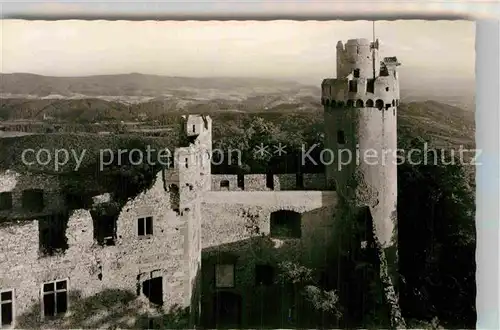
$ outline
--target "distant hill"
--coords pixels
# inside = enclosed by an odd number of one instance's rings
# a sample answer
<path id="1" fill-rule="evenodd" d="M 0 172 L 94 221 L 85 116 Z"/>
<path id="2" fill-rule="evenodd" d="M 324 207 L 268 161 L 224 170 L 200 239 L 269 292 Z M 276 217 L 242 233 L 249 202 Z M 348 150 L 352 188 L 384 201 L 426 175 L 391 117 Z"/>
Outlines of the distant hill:
<path id="1" fill-rule="evenodd" d="M 39 97 L 77 97 L 126 96 L 153 97 L 171 96 L 172 90 L 180 96 L 188 96 L 197 90 L 223 90 L 250 92 L 273 92 L 284 90 L 302 88 L 307 86 L 291 81 L 284 81 L 268 79 L 252 78 L 213 77 L 205 78 L 174 77 L 142 74 L 136 73 L 112 75 L 101 75 L 81 77 L 54 77 L 23 73 L 15 73 L 11 74 L 0 74 L 0 94 Z"/>
<path id="2" fill-rule="evenodd" d="M 423 102 L 418 102 L 402 103 L 398 109 L 398 129 L 405 130 L 411 132 L 415 136 L 420 135 L 432 139 L 436 145 L 444 147 L 452 147 L 456 148 L 461 145 L 470 148 L 474 148 L 475 144 L 475 113 L 461 108 L 444 104 L 434 101 L 427 101 Z"/>
<path id="3" fill-rule="evenodd" d="M 320 97 L 320 80 L 310 84 L 303 84 L 293 81 L 253 78 L 221 77 L 199 78 L 159 76 L 134 73 L 128 74 L 89 76 L 85 77 L 54 77 L 23 73 L 0 74 L 0 97 L 4 104 L 9 99 L 22 100 L 26 107 L 36 111 L 50 104 L 55 108 L 66 107 L 92 110 L 101 107 L 101 101 L 107 101 L 112 108 L 120 105 L 145 104 L 144 108 L 161 107 L 166 111 L 179 110 L 193 111 L 193 108 L 203 108 L 209 110 L 256 111 L 271 109 L 277 110 L 295 108 L 310 109 L 310 103 L 317 105 Z M 401 85 L 401 96 L 403 102 L 425 101 L 432 100 L 460 107 L 466 110 L 474 110 L 474 81 L 453 79 L 453 84 L 443 83 L 440 76 L 427 78 L 429 83 L 422 84 L 420 80 L 411 78 L 416 74 L 411 71 L 406 73 L 405 78 Z M 23 112 L 26 108 L 19 109 L 17 105 L 15 110 Z M 69 99 L 73 102 L 66 103 Z"/>

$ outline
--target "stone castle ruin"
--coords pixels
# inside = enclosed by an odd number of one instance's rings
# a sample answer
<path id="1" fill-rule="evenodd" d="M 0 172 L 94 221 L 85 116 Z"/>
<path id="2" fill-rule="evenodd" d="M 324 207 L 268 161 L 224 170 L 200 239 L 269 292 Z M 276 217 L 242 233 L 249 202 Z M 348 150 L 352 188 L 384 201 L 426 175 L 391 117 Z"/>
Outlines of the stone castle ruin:
<path id="1" fill-rule="evenodd" d="M 285 260 L 299 263 L 316 270 L 320 278 L 325 271 L 335 245 L 336 220 L 348 210 L 368 208 L 373 223 L 376 240 L 381 246 L 383 258 L 395 248 L 394 230 L 396 221 L 397 179 L 396 165 L 388 152 L 384 163 L 352 162 L 339 170 L 337 159 L 327 167 L 324 174 L 288 174 L 212 175 L 210 165 L 212 153 L 212 122 L 209 116 L 190 115 L 183 118 L 182 136 L 188 140 L 188 146 L 176 149 L 174 166 L 160 171 L 151 187 L 128 201 L 113 219 L 100 218 L 99 224 L 90 207 L 68 210 L 67 199 L 61 192 L 57 177 L 48 175 L 20 173 L 10 170 L 0 174 L 0 279 L 2 327 L 78 327 L 108 324 L 123 327 L 139 327 L 127 306 L 135 305 L 137 313 L 146 317 L 146 327 L 155 327 L 155 319 L 176 309 L 188 310 L 188 328 L 197 325 L 213 328 L 223 325 L 231 326 L 273 324 L 279 316 L 282 326 L 294 327 L 294 308 L 293 301 L 283 299 L 282 289 L 274 285 L 278 263 Z M 377 150 L 379 158 L 388 150 L 396 150 L 396 109 L 399 103 L 399 85 L 396 68 L 399 64 L 396 58 L 378 59 L 378 42 L 357 39 L 337 44 L 337 78 L 323 80 L 321 101 L 324 106 L 326 148 L 356 151 Z M 96 304 L 105 307 L 81 311 L 78 301 L 107 291 L 123 293 L 119 307 L 113 311 L 102 296 Z M 114 196 L 105 194 L 96 196 L 91 201 L 92 207 L 108 203 Z M 89 313 L 89 320 L 78 319 L 80 313 Z"/>

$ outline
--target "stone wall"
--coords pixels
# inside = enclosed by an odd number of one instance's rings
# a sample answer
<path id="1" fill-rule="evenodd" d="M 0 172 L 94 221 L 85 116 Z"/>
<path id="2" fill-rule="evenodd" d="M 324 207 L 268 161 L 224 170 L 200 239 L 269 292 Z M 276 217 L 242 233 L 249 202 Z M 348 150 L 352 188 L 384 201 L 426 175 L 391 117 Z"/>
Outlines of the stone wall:
<path id="1" fill-rule="evenodd" d="M 221 174 L 219 175 L 212 175 L 211 182 L 212 180 L 211 190 L 214 191 L 238 191 L 242 190 L 238 185 L 238 175 L 225 174 Z"/>
<path id="2" fill-rule="evenodd" d="M 12 199 L 12 209 L 0 211 L 0 218 L 23 218 L 32 217 L 37 214 L 49 214 L 60 211 L 65 208 L 65 200 L 61 193 L 59 185 L 59 181 L 56 175 L 22 174 L 10 170 L 0 173 L 0 193 L 11 193 Z M 23 191 L 34 189 L 43 190 L 43 209 L 35 212 L 29 210 L 23 207 L 22 202 Z"/>
<path id="3" fill-rule="evenodd" d="M 290 301 L 280 298 L 284 292 L 276 285 L 260 286 L 256 284 L 255 271 L 256 265 L 270 265 L 274 270 L 274 279 L 278 277 L 278 263 L 285 261 L 297 262 L 315 269 L 324 268 L 332 244 L 334 211 L 336 200 L 336 192 L 306 191 L 288 191 L 278 192 L 254 191 L 252 192 L 210 192 L 205 195 L 203 206 L 202 241 L 203 245 L 202 258 L 203 301 L 202 302 L 203 320 L 206 326 L 214 326 L 213 311 L 214 298 L 217 292 L 232 292 L 242 297 L 242 323 L 248 326 L 260 326 L 251 322 L 259 319 L 269 325 L 288 310 Z M 289 210 L 301 213 L 301 238 L 278 239 L 269 237 L 271 225 L 270 221 L 271 213 L 280 210 Z M 214 276 L 215 264 L 229 254 L 235 261 L 235 288 L 215 289 Z M 264 313 L 261 307 L 266 308 Z"/>
<path id="4" fill-rule="evenodd" d="M 0 261 L 2 265 L 0 272 L 0 289 L 15 289 L 15 310 L 18 327 L 29 327 L 36 326 L 41 322 L 40 297 L 41 286 L 44 282 L 63 279 L 68 279 L 69 294 L 78 292 L 82 298 L 91 296 L 108 289 L 119 289 L 136 294 L 136 289 L 142 280 L 147 279 L 153 271 L 163 276 L 163 310 L 167 311 L 175 305 L 186 306 L 186 286 L 190 281 L 186 271 L 184 250 L 187 231 L 186 223 L 174 212 L 170 209 L 168 194 L 164 191 L 160 173 L 154 186 L 125 205 L 117 221 L 117 237 L 115 246 L 100 246 L 95 243 L 93 237 L 93 220 L 88 210 L 75 210 L 68 219 L 66 234 L 69 247 L 64 254 L 40 258 L 38 248 L 39 234 L 37 220 L 9 224 L 0 228 Z M 138 237 L 137 218 L 146 216 L 153 216 L 153 236 L 146 238 Z M 139 303 L 138 311 L 153 313 L 146 298 L 141 293 L 134 301 Z M 45 322 L 45 326 L 62 326 L 72 317 L 70 312 L 65 319 L 52 322 Z M 106 312 L 104 308 L 94 311 L 94 318 L 106 318 Z M 75 302 L 70 299 L 69 303 L 70 309 Z M 76 323 L 73 327 L 84 326 Z M 104 307 L 107 301 L 100 302 Z"/>
<path id="5" fill-rule="evenodd" d="M 276 174 L 272 175 L 272 187 L 268 186 L 268 174 L 251 174 L 243 175 L 244 184 L 243 188 L 238 186 L 238 175 L 224 174 L 212 175 L 212 191 L 268 191 L 272 190 L 276 191 L 297 190 L 323 190 L 326 188 L 325 175 L 322 173 L 302 173 L 303 181 L 303 186 L 298 185 L 298 174 Z"/>

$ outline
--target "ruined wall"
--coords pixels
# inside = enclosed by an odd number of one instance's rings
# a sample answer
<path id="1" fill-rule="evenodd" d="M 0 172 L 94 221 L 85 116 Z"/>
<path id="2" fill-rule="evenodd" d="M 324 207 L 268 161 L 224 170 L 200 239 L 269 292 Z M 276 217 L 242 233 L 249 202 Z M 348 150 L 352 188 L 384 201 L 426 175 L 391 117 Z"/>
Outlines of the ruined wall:
<path id="1" fill-rule="evenodd" d="M 202 206 L 203 210 L 202 237 L 203 249 L 218 246 L 222 246 L 254 237 L 256 228 L 258 228 L 258 235 L 268 235 L 270 231 L 270 214 L 275 211 L 284 210 L 291 210 L 302 214 L 302 237 L 300 241 L 302 245 L 301 249 L 305 255 L 304 262 L 312 260 L 308 250 L 310 245 L 317 239 L 316 235 L 320 235 L 319 242 L 324 243 L 324 235 L 328 235 L 321 227 L 325 225 L 332 225 L 333 210 L 337 201 L 335 192 L 325 191 L 298 191 L 266 192 L 209 192 L 205 194 Z M 321 259 L 323 251 L 316 251 L 315 254 Z M 250 215 L 257 215 L 253 221 Z"/>
<path id="2" fill-rule="evenodd" d="M 297 174 L 274 174 L 270 175 L 266 174 L 251 174 L 243 175 L 243 188 L 238 186 L 238 175 L 224 174 L 216 175 L 212 175 L 212 180 L 211 191 L 267 191 L 273 190 L 275 191 L 298 190 L 323 190 L 326 188 L 325 177 L 324 173 L 303 173 L 302 186 L 299 185 L 298 176 Z M 272 176 L 272 185 L 269 187 L 269 176 Z"/>
<path id="3" fill-rule="evenodd" d="M 181 133 L 188 137 L 193 139 L 191 146 L 197 150 L 198 158 L 196 161 L 198 164 L 201 176 L 201 185 L 204 187 L 203 190 L 210 190 L 212 184 L 210 176 L 211 174 L 212 139 L 212 120 L 209 116 L 195 115 L 189 115 L 187 116 L 183 116 L 184 123 L 183 124 L 183 130 Z"/>
<path id="4" fill-rule="evenodd" d="M 242 190 L 238 185 L 238 175 L 226 174 L 219 174 L 217 175 L 212 175 L 211 182 L 212 180 L 211 190 L 214 191 L 238 191 Z M 225 180 L 228 185 L 223 185 Z"/>
<path id="5" fill-rule="evenodd" d="M 256 265 L 269 265 L 273 267 L 275 280 L 278 275 L 278 263 L 284 261 L 294 261 L 320 270 L 328 259 L 329 248 L 333 243 L 331 239 L 336 198 L 335 192 L 308 191 L 288 191 L 278 192 L 254 191 L 252 192 L 210 192 L 205 195 L 203 206 L 204 220 L 202 224 L 203 262 L 202 270 L 203 276 L 203 303 L 204 320 L 210 324 L 211 311 L 213 310 L 213 298 L 216 292 L 227 291 L 239 294 L 242 298 L 242 324 L 251 325 L 251 320 L 261 320 L 260 316 L 268 319 L 281 315 L 288 310 L 288 301 L 280 300 L 281 294 L 278 287 L 274 285 L 263 287 L 256 284 L 255 271 Z M 301 213 L 301 237 L 280 239 L 269 237 L 271 212 L 281 210 L 289 210 Z M 215 289 L 214 269 L 216 263 L 227 254 L 234 256 L 236 260 L 235 273 L 235 287 L 228 289 Z M 265 312 L 261 311 L 261 306 L 267 306 Z"/>
<path id="6" fill-rule="evenodd" d="M 65 209 L 65 201 L 60 190 L 59 181 L 55 175 L 22 174 L 9 170 L 0 174 L 0 193 L 11 193 L 12 205 L 12 209 L 0 210 L 0 217 L 15 218 L 22 218 L 31 217 L 37 214 L 49 214 Z M 23 207 L 22 202 L 23 191 L 37 189 L 43 190 L 43 209 L 36 211 L 32 211 Z"/>
<path id="7" fill-rule="evenodd" d="M 100 246 L 95 244 L 93 237 L 93 222 L 89 210 L 75 210 L 69 218 L 66 233 L 69 247 L 64 254 L 47 257 L 39 257 L 38 248 L 38 221 L 26 221 L 18 224 L 6 223 L 0 229 L 1 250 L 0 289 L 15 289 L 15 301 L 17 322 L 24 327 L 36 326 L 40 321 L 40 295 L 41 285 L 47 281 L 68 279 L 69 294 L 78 292 L 85 298 L 107 289 L 122 289 L 134 293 L 140 282 L 149 277 L 153 271 L 163 277 L 163 310 L 168 310 L 176 304 L 186 305 L 185 292 L 186 284 L 189 280 L 185 271 L 185 239 L 187 228 L 185 221 L 170 209 L 168 194 L 164 191 L 161 173 L 152 188 L 127 203 L 124 207 L 117 222 L 117 237 L 115 246 Z M 138 237 L 138 217 L 153 216 L 153 235 L 149 237 Z M 141 293 L 137 299 L 141 310 L 154 312 L 148 308 L 149 302 Z M 45 326 L 60 326 L 64 324 L 64 319 L 52 322 L 46 322 Z M 105 309 L 96 310 L 95 318 L 106 317 L 98 312 L 106 313 Z M 69 300 L 70 308 L 76 302 Z"/>

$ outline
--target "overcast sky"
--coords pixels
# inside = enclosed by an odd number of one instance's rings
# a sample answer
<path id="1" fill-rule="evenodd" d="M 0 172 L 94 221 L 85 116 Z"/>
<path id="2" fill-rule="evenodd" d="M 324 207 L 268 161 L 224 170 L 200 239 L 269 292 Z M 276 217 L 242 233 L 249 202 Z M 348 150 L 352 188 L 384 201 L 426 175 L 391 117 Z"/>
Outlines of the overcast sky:
<path id="1" fill-rule="evenodd" d="M 339 21 L 320 22 L 316 21 L 297 22 L 291 21 L 228 21 L 224 22 L 168 21 L 164 22 L 146 21 L 141 22 L 123 21 L 38 21 L 4 20 L 0 26 L 1 50 L 0 64 L 2 73 L 23 72 L 57 76 L 73 76 L 126 73 L 132 72 L 176 76 L 255 76 L 290 79 L 305 81 L 316 81 L 335 74 L 335 46 L 338 40 L 372 37 L 372 23 L 368 21 L 343 22 Z M 376 36 L 380 39 L 382 56 L 396 56 L 407 70 L 438 76 L 442 75 L 473 78 L 475 62 L 475 23 L 467 21 L 376 21 Z"/>

